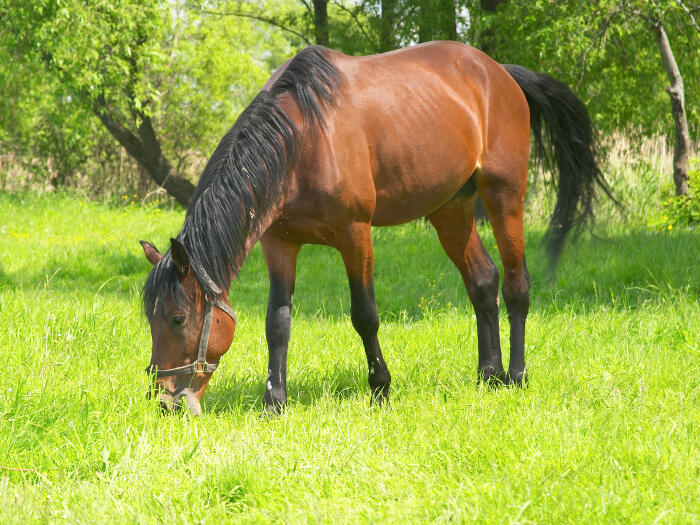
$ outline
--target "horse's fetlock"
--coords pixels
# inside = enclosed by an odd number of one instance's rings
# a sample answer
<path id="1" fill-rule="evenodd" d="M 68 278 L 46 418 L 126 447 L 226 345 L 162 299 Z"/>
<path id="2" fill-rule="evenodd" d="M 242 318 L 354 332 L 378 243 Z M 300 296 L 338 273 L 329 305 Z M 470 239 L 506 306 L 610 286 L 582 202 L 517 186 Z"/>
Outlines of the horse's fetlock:
<path id="1" fill-rule="evenodd" d="M 391 382 L 391 376 L 388 370 L 385 369 L 383 370 L 370 369 L 368 376 L 368 381 L 370 386 L 373 391 L 384 387 L 388 388 Z"/>

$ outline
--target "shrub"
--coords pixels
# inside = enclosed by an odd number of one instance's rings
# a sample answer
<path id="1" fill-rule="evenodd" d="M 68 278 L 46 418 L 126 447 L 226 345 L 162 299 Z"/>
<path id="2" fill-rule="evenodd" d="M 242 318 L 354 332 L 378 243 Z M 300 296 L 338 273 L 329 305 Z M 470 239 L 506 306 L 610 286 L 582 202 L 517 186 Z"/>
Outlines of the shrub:
<path id="1" fill-rule="evenodd" d="M 695 159 L 691 164 L 692 168 L 689 172 L 689 192 L 685 195 L 677 196 L 673 195 L 662 201 L 658 213 L 652 216 L 649 222 L 649 226 L 658 231 L 665 230 L 671 230 L 675 228 L 695 228 L 700 222 L 700 159 Z"/>

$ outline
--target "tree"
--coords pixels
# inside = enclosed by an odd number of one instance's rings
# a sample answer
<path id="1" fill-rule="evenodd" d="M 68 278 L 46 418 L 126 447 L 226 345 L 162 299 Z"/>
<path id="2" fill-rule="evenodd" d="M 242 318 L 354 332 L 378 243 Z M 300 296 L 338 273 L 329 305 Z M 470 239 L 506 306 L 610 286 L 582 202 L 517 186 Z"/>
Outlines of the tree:
<path id="1" fill-rule="evenodd" d="M 418 12 L 419 16 L 418 27 L 418 42 L 424 42 L 434 40 L 457 40 L 457 23 L 456 8 L 454 0 L 419 0 L 418 5 Z"/>
<path id="2" fill-rule="evenodd" d="M 62 186 L 71 176 L 76 166 L 82 165 L 95 149 L 99 140 L 99 126 L 87 111 L 66 92 L 54 85 L 52 77 L 42 69 L 14 61 L 7 49 L 0 45 L 0 123 L 0 153 L 13 154 L 15 163 L 23 165 L 33 175 L 34 179 L 44 181 L 54 186 Z M 36 159 L 51 159 L 50 162 L 37 162 Z"/>
<path id="3" fill-rule="evenodd" d="M 87 5 L 78 0 L 26 2 L 11 0 L 0 3 L 0 42 L 14 63 L 28 71 L 38 68 L 73 102 L 92 114 L 142 167 L 157 184 L 162 186 L 181 204 L 186 206 L 194 189 L 183 167 L 183 159 L 194 151 L 210 151 L 238 113 L 264 81 L 273 65 L 255 57 L 287 55 L 278 49 L 288 45 L 273 32 L 244 24 L 226 24 L 187 9 L 183 3 L 127 0 L 97 0 Z"/>
<path id="4" fill-rule="evenodd" d="M 677 196 L 688 194 L 690 138 L 685 103 L 685 90 L 683 80 L 664 26 L 664 19 L 672 6 L 661 8 L 657 5 L 645 12 L 638 9 L 632 4 L 622 4 L 621 8 L 626 8 L 630 13 L 646 22 L 653 33 L 656 40 L 667 75 L 671 85 L 665 88 L 671 100 L 671 112 L 673 117 L 675 130 L 675 142 L 673 164 L 673 177 Z M 678 0 L 677 5 L 683 9 L 689 17 L 693 25 L 700 34 L 700 29 L 695 22 L 692 12 L 683 5 L 682 1 Z"/>
<path id="5" fill-rule="evenodd" d="M 327 46 L 329 45 L 328 20 L 328 12 L 327 10 L 328 0 L 313 0 L 314 14 L 314 23 L 316 40 L 316 44 Z"/>
<path id="6" fill-rule="evenodd" d="M 658 117 L 668 113 L 668 99 L 661 88 L 671 79 L 672 115 L 680 117 L 684 97 L 687 119 L 697 127 L 700 122 L 700 85 L 696 81 L 685 87 L 685 97 L 677 95 L 682 84 L 681 67 L 686 78 L 700 78 L 700 61 L 696 50 L 700 47 L 700 36 L 693 15 L 699 12 L 699 6 L 687 7 L 682 0 L 598 0 L 590 2 L 564 2 L 510 0 L 502 3 L 495 14 L 483 11 L 469 30 L 478 42 L 481 35 L 488 33 L 493 55 L 498 61 L 522 64 L 532 69 L 546 71 L 573 86 L 587 103 L 598 127 L 604 129 L 639 130 L 644 133 L 677 131 L 674 176 L 677 192 L 683 192 L 687 185 L 687 159 L 682 152 L 687 150 L 685 136 L 689 137 L 692 125 L 683 126 L 678 118 L 666 119 Z M 672 35 L 660 29 L 673 27 Z M 664 49 L 664 58 L 660 60 L 659 51 Z"/>
<path id="7" fill-rule="evenodd" d="M 493 54 L 495 50 L 495 46 L 493 28 L 487 25 L 482 30 L 477 41 L 474 42 L 476 46 L 489 55 Z M 483 18 L 483 13 L 487 13 L 493 16 L 497 11 L 499 6 L 508 0 L 480 0 L 479 5 L 480 13 Z M 472 10 L 476 11 L 475 6 Z"/>

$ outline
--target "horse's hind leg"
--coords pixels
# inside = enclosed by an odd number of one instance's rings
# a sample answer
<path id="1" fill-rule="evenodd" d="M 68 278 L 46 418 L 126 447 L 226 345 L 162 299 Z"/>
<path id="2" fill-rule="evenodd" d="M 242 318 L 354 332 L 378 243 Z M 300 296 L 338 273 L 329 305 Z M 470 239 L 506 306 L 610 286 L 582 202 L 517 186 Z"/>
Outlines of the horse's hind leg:
<path id="1" fill-rule="evenodd" d="M 523 205 L 526 187 L 527 167 L 527 156 L 521 159 L 511 158 L 502 160 L 509 162 L 499 166 L 483 165 L 477 176 L 477 187 L 485 205 L 496 240 L 504 270 L 503 295 L 510 321 L 510 356 L 508 379 L 511 384 L 522 385 L 527 381 L 524 353 L 525 323 L 529 308 L 530 280 L 525 259 L 525 249 L 523 225 Z"/>
<path id="2" fill-rule="evenodd" d="M 478 348 L 478 380 L 494 386 L 505 381 L 505 373 L 502 365 L 498 319 L 498 294 L 499 272 L 482 243 L 475 228 L 473 213 L 476 196 L 465 199 L 454 199 L 428 217 L 436 230 L 440 241 L 446 253 L 461 273 L 467 292 L 474 307 L 477 324 Z"/>
<path id="3" fill-rule="evenodd" d="M 377 336 L 379 324 L 373 286 L 373 253 L 370 223 L 353 223 L 343 232 L 339 234 L 337 247 L 341 253 L 347 272 L 351 296 L 351 317 L 352 323 L 362 340 L 366 354 L 369 371 L 368 379 L 372 392 L 372 399 L 380 405 L 388 399 L 391 377 L 383 357 Z"/>

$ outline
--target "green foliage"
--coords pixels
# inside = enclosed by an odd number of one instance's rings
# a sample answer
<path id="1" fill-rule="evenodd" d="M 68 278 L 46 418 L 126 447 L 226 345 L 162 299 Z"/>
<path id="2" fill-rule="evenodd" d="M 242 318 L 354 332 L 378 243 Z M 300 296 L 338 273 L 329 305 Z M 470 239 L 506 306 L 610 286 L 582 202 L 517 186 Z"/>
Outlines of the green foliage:
<path id="1" fill-rule="evenodd" d="M 0 134 L 0 153 L 12 152 L 31 174 L 34 179 L 58 183 L 73 176 L 83 165 L 86 159 L 93 156 L 103 133 L 100 125 L 79 101 L 64 87 L 55 83 L 55 77 L 36 64 L 16 60 L 9 49 L 0 45 Z"/>
<path id="2" fill-rule="evenodd" d="M 181 173 L 196 179 L 206 157 L 271 73 L 291 52 L 290 44 L 274 27 L 247 19 L 208 15 L 182 1 L 171 2 L 131 0 L 86 2 L 71 0 L 59 2 L 47 1 L 30 3 L 10 1 L 0 4 L 0 94 L 4 95 L 0 104 L 0 142 L 4 149 L 29 158 L 46 160 L 65 177 L 81 169 L 97 144 L 112 140 L 94 114 L 95 104 L 103 98 L 113 117 L 134 134 L 144 115 L 151 118 L 166 156 Z M 102 173 L 95 171 L 91 175 L 101 177 Z"/>
<path id="3" fill-rule="evenodd" d="M 294 50 L 280 32 L 265 24 L 235 17 L 211 15 L 182 7 L 181 11 L 170 15 L 161 23 L 161 51 L 167 58 L 167 64 L 158 75 L 152 75 L 159 95 L 150 108 L 157 115 L 157 125 L 165 150 L 179 170 L 194 178 L 198 177 L 203 163 L 238 116 L 262 86 L 272 71 L 291 55 Z"/>
<path id="4" fill-rule="evenodd" d="M 521 64 L 534 70 L 547 72 L 571 86 L 585 100 L 598 127 L 606 131 L 623 130 L 629 132 L 640 131 L 647 135 L 656 132 L 672 133 L 673 128 L 669 100 L 664 88 L 668 81 L 656 43 L 648 23 L 634 13 L 656 16 L 655 2 L 636 0 L 623 3 L 613 0 L 596 0 L 592 2 L 554 2 L 547 0 L 507 0 L 495 14 L 482 13 L 474 18 L 470 31 L 470 40 L 479 46 L 486 33 L 495 58 L 500 62 Z M 689 123 L 696 131 L 700 126 L 700 84 L 691 80 L 700 78 L 700 36 L 681 7 L 674 2 L 663 3 L 668 8 L 663 19 L 676 60 L 685 79 L 686 101 Z"/>
<path id="5" fill-rule="evenodd" d="M 695 160 L 693 164 L 694 168 L 689 171 L 689 190 L 687 194 L 679 196 L 675 195 L 669 196 L 661 202 L 659 212 L 649 220 L 649 226 L 658 231 L 671 230 L 675 228 L 696 228 L 700 223 L 700 160 Z"/>
<path id="6" fill-rule="evenodd" d="M 216 143 L 273 70 L 302 46 L 314 41 L 313 3 L 296 0 L 267 1 L 99 0 L 93 2 L 0 0 L 0 148 L 24 159 L 36 178 L 48 178 L 56 184 L 87 176 L 108 186 L 120 177 L 105 177 L 109 159 L 117 158 L 119 148 L 94 115 L 95 101 L 103 96 L 116 118 L 134 133 L 144 115 L 151 118 L 165 154 L 177 171 L 195 181 Z M 454 21 L 450 10 L 452 2 L 429 3 L 424 0 L 365 0 L 354 2 L 332 0 L 328 4 L 329 45 L 350 54 L 368 54 L 389 47 L 412 45 L 423 39 L 452 36 L 490 50 L 497 60 L 548 72 L 569 84 L 585 100 L 598 127 L 606 132 L 622 129 L 629 134 L 672 133 L 668 96 L 663 89 L 668 83 L 649 25 L 632 11 L 657 17 L 657 6 L 667 6 L 663 21 L 685 81 L 686 105 L 691 131 L 697 132 L 700 122 L 700 74 L 700 37 L 680 5 L 639 0 L 619 1 L 569 2 L 507 0 L 494 15 L 481 10 L 480 0 L 457 0 Z M 138 185 L 133 183 L 115 187 L 115 191 L 125 191 Z"/>

